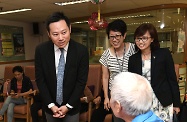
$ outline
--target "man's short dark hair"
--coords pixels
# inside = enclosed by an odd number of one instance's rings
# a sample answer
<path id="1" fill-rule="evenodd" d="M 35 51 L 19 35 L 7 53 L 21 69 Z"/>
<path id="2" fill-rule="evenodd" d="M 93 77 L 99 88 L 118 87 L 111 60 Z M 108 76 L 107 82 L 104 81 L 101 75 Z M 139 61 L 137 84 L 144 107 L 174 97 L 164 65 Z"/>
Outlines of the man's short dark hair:
<path id="1" fill-rule="evenodd" d="M 65 13 L 61 12 L 55 12 L 47 18 L 46 23 L 46 28 L 49 33 L 50 31 L 49 25 L 52 23 L 57 22 L 61 20 L 64 20 L 69 28 L 70 28 L 70 21 L 68 17 L 63 14 Z"/>

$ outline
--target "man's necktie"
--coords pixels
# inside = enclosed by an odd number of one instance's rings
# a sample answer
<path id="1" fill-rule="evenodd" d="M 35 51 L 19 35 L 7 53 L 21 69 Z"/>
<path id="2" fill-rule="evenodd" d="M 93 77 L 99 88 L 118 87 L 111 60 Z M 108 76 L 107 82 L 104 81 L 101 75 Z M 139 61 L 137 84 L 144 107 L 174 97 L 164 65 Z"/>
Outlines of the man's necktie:
<path id="1" fill-rule="evenodd" d="M 60 105 L 63 101 L 63 85 L 64 71 L 65 66 L 64 53 L 64 49 L 60 49 L 61 51 L 61 53 L 58 66 L 57 81 L 57 89 L 56 102 Z"/>

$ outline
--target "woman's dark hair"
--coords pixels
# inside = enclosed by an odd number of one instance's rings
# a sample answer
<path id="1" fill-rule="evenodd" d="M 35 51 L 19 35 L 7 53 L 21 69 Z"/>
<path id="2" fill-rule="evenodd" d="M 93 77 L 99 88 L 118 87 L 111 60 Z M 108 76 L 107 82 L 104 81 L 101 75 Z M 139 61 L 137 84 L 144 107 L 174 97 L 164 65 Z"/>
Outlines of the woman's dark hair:
<path id="1" fill-rule="evenodd" d="M 23 68 L 20 66 L 16 66 L 14 67 L 13 67 L 12 71 L 13 73 L 16 72 L 16 71 L 24 74 Z"/>
<path id="2" fill-rule="evenodd" d="M 156 28 L 151 24 L 149 23 L 143 23 L 145 24 L 141 24 L 135 31 L 134 36 L 134 41 L 136 37 L 138 37 L 142 36 L 148 31 L 149 32 L 151 37 L 153 40 L 153 41 L 150 46 L 151 47 L 151 51 L 153 51 L 159 48 L 160 46 L 158 39 L 158 36 Z M 138 48 L 136 45 L 136 50 L 138 50 Z"/>
<path id="3" fill-rule="evenodd" d="M 109 39 L 109 33 L 111 30 L 117 32 L 117 31 L 121 32 L 122 36 L 124 36 L 125 32 L 126 34 L 127 28 L 126 23 L 122 20 L 120 19 L 116 19 L 118 20 L 115 20 L 108 24 L 106 31 L 106 32 L 108 36 Z"/>
<path id="4" fill-rule="evenodd" d="M 69 28 L 70 28 L 70 21 L 68 17 L 66 16 L 65 16 L 63 12 L 56 12 L 54 13 L 50 16 L 47 18 L 46 23 L 46 28 L 49 33 L 50 31 L 49 25 L 52 23 L 57 22 L 61 20 L 64 20 Z"/>

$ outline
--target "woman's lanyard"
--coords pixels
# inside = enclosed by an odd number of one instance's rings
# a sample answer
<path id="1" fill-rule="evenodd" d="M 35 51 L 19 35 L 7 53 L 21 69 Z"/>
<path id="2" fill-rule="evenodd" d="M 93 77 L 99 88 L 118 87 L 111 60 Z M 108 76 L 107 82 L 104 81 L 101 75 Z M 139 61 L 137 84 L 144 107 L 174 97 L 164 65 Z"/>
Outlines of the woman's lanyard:
<path id="1" fill-rule="evenodd" d="M 120 63 L 116 53 L 116 49 L 114 48 L 116 58 L 119 65 L 120 72 L 124 71 L 123 70 L 123 67 L 125 54 L 125 45 L 124 48 L 124 53 L 122 63 L 122 65 L 120 65 Z"/>

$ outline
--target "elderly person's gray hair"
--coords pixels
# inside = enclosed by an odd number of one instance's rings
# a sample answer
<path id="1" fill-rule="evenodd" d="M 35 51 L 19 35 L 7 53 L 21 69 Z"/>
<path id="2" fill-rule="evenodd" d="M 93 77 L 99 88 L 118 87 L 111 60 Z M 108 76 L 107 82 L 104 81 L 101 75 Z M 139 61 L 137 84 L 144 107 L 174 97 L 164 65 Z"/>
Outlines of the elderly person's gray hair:
<path id="1" fill-rule="evenodd" d="M 153 92 L 152 88 L 148 80 L 142 76 L 139 75 L 134 73 L 126 72 L 122 72 L 114 77 L 114 80 L 112 84 L 111 95 L 111 103 L 115 102 L 116 101 L 120 103 L 122 107 L 122 111 L 129 115 L 135 116 L 146 113 L 146 112 L 150 110 L 152 104 L 152 100 Z"/>

